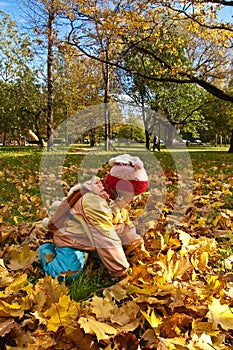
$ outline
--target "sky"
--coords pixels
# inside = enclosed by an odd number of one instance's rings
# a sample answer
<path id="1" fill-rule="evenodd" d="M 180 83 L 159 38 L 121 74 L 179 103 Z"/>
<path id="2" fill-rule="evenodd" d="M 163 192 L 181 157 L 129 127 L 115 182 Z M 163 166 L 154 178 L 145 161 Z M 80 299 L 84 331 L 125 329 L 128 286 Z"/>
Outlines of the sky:
<path id="1" fill-rule="evenodd" d="M 9 14 L 12 20 L 14 20 L 19 28 L 23 27 L 23 16 L 19 14 L 21 14 L 22 13 L 19 7 L 19 1 L 15 0 L 6 0 L 2 1 L 0 0 L 0 10 L 1 10 Z"/>
<path id="2" fill-rule="evenodd" d="M 10 14 L 12 20 L 13 19 L 20 27 L 20 23 L 23 23 L 22 15 L 21 17 L 20 14 L 21 13 L 19 5 L 20 1 L 14 0 L 4 0 L 2 1 L 0 0 L 0 10 L 2 10 Z M 226 20 L 232 23 L 233 23 L 233 7 L 227 6 L 225 6 L 224 10 L 221 11 L 220 18 L 224 20 Z"/>

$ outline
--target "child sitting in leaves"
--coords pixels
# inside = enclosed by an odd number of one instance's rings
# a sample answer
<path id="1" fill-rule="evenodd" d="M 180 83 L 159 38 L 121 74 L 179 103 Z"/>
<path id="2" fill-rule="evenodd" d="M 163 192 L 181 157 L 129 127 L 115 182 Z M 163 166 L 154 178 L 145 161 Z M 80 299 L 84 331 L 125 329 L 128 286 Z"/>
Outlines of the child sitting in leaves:
<path id="1" fill-rule="evenodd" d="M 95 252 L 116 281 L 128 276 L 129 264 L 125 252 L 126 248 L 130 248 L 131 253 L 134 248 L 144 250 L 144 243 L 142 237 L 137 234 L 135 227 L 129 219 L 129 209 L 136 196 L 146 191 L 148 187 L 148 177 L 143 164 L 140 158 L 131 156 L 127 154 L 123 154 L 110 159 L 109 164 L 111 168 L 109 174 L 104 178 L 93 177 L 90 181 L 74 186 L 70 191 L 68 195 L 60 204 L 52 217 L 48 222 L 48 229 L 52 232 L 54 244 L 50 243 L 46 243 L 39 247 L 40 258 L 45 272 L 49 275 L 56 277 L 65 274 L 75 274 L 83 270 L 85 263 L 87 252 Z M 53 257 L 53 260 L 47 258 L 48 254 Z"/>

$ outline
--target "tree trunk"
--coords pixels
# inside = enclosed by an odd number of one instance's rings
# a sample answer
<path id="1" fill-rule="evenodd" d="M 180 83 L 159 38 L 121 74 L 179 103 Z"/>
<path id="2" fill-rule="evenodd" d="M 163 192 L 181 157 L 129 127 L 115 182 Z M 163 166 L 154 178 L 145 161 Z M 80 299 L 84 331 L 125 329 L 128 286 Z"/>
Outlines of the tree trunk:
<path id="1" fill-rule="evenodd" d="M 230 141 L 230 147 L 228 151 L 228 153 L 233 153 L 233 129 L 232 131 Z"/>
<path id="2" fill-rule="evenodd" d="M 47 139 L 48 137 L 47 149 L 48 151 L 52 148 L 53 144 L 53 126 L 54 104 L 54 93 L 53 72 L 53 24 L 55 16 L 54 15 L 54 10 L 51 8 L 49 12 L 48 27 L 48 47 L 47 68 L 47 77 L 48 81 L 47 85 L 48 91 L 48 102 L 47 107 L 48 105 L 47 118 Z"/>
<path id="3" fill-rule="evenodd" d="M 144 93 L 144 85 L 140 90 L 141 99 L 142 113 L 142 117 L 144 126 L 146 141 L 146 149 L 150 150 L 150 134 L 151 134 L 149 130 L 147 121 L 145 108 Z"/>
<path id="4" fill-rule="evenodd" d="M 108 63 L 104 64 L 103 63 L 103 67 L 104 87 L 104 106 L 105 130 L 105 151 L 109 151 L 110 143 L 110 113 L 108 104 L 109 100 L 109 68 Z M 108 59 L 108 42 L 107 40 L 105 52 L 106 62 Z"/>
<path id="5" fill-rule="evenodd" d="M 147 129 L 146 131 L 145 129 L 146 143 L 146 149 L 150 150 L 150 134 Z"/>
<path id="6" fill-rule="evenodd" d="M 43 147 L 43 141 L 40 135 L 39 124 L 39 117 L 41 113 L 41 111 L 39 111 L 35 117 L 35 121 L 36 133 L 39 140 L 39 143 L 40 147 Z"/>
<path id="7" fill-rule="evenodd" d="M 90 146 L 93 147 L 95 146 L 95 130 L 93 127 L 90 131 Z"/>
<path id="8" fill-rule="evenodd" d="M 3 132 L 3 146 L 6 146 L 6 143 L 7 137 L 5 129 Z"/>
<path id="9" fill-rule="evenodd" d="M 108 104 L 106 101 L 108 101 L 108 96 L 109 95 L 105 94 L 104 103 L 104 111 L 105 127 L 105 151 L 109 151 L 110 137 L 109 138 L 110 130 L 110 123 L 109 119 L 110 119 L 109 115 L 109 111 Z"/>

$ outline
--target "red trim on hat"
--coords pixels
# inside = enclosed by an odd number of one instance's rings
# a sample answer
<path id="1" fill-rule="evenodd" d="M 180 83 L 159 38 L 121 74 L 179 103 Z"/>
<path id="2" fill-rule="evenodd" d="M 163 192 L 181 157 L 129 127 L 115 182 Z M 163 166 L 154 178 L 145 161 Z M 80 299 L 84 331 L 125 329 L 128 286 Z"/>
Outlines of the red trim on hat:
<path id="1" fill-rule="evenodd" d="M 118 189 L 120 190 L 132 192 L 132 187 L 133 186 L 133 189 L 135 194 L 139 194 L 144 192 L 147 190 L 148 186 L 148 181 L 129 180 L 122 179 L 115 177 L 110 174 L 108 174 L 106 179 L 106 183 L 113 189 L 116 189 L 118 182 L 121 182 L 119 183 L 119 187 Z M 132 186 L 130 186 L 129 185 L 129 181 L 131 184 Z"/>

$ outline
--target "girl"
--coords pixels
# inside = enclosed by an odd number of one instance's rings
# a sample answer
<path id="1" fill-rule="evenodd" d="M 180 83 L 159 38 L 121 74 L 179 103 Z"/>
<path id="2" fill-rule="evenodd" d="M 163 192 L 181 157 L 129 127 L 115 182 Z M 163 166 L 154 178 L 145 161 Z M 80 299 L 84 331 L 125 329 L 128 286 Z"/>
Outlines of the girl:
<path id="1" fill-rule="evenodd" d="M 58 207 L 53 216 L 48 222 L 48 228 L 53 234 L 53 240 L 54 244 L 48 243 L 43 244 L 39 249 L 41 262 L 46 273 L 55 277 L 65 273 L 72 274 L 82 271 L 85 263 L 86 252 L 96 252 L 102 262 L 115 279 L 122 279 L 128 275 L 129 264 L 124 250 L 130 246 L 132 252 L 134 247 L 139 247 L 144 251 L 144 245 L 142 237 L 137 234 L 135 227 L 129 219 L 129 211 L 130 205 L 136 196 L 146 191 L 148 187 L 148 177 L 141 159 L 127 154 L 123 154 L 110 159 L 109 164 L 111 168 L 109 173 L 106 177 L 102 179 L 95 177 L 84 183 L 74 186 L 70 191 L 68 195 L 61 203 Z M 49 259 L 47 253 L 52 253 L 53 260 Z"/>

